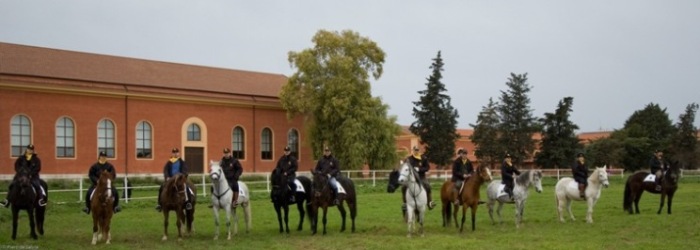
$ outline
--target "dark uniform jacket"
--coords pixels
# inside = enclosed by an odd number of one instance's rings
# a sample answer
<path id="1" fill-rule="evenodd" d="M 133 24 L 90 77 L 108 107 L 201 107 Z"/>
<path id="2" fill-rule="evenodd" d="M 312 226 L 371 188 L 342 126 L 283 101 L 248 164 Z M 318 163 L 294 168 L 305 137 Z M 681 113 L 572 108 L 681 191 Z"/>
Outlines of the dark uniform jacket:
<path id="1" fill-rule="evenodd" d="M 414 155 L 412 155 L 407 158 L 412 167 L 418 167 L 418 171 L 420 179 L 425 179 L 426 175 L 426 172 L 429 171 L 430 167 L 429 163 L 426 156 L 425 155 L 421 155 L 421 159 L 417 159 Z"/>
<path id="2" fill-rule="evenodd" d="M 298 168 L 298 164 L 296 158 L 290 154 L 291 155 L 283 155 L 278 161 L 276 168 L 277 169 L 283 173 L 287 173 L 288 178 L 296 177 L 295 176 L 295 174 Z"/>
<path id="3" fill-rule="evenodd" d="M 654 174 L 659 170 L 663 170 L 664 171 L 668 170 L 669 166 L 669 164 L 666 160 L 662 159 L 661 160 L 659 159 L 655 156 L 653 156 L 650 160 L 649 162 L 651 173 Z"/>
<path id="4" fill-rule="evenodd" d="M 223 157 L 220 162 L 220 164 L 224 173 L 225 177 L 227 180 L 229 184 L 233 184 L 238 181 L 243 171 L 242 167 L 240 163 L 237 159 L 233 157 L 227 158 L 228 157 Z"/>
<path id="5" fill-rule="evenodd" d="M 164 179 L 166 180 L 174 175 L 171 174 L 172 169 L 173 161 L 172 163 L 169 159 L 165 164 L 163 174 L 164 172 Z M 178 157 L 177 162 L 181 163 L 180 164 L 180 173 L 184 175 L 188 175 L 188 170 L 185 161 Z"/>
<path id="6" fill-rule="evenodd" d="M 514 182 L 514 176 L 512 175 L 516 174 L 520 175 L 521 174 L 519 170 L 513 165 L 509 166 L 508 164 L 504 162 L 501 169 L 502 179 L 502 183 L 507 185 L 508 186 L 512 186 Z"/>
<path id="7" fill-rule="evenodd" d="M 340 168 L 338 160 L 331 155 L 326 156 L 324 155 L 317 163 L 317 164 L 314 171 L 320 173 L 324 174 L 328 174 L 333 177 L 337 178 L 340 173 Z"/>
<path id="8" fill-rule="evenodd" d="M 454 161 L 452 171 L 452 180 L 453 182 L 458 181 L 463 181 L 465 180 L 464 175 L 473 173 L 473 167 L 471 162 L 467 158 L 465 162 L 459 157 Z"/>
<path id="9" fill-rule="evenodd" d="M 93 186 L 95 186 L 97 183 L 100 177 L 101 172 L 105 170 L 113 174 L 113 178 L 117 178 L 116 172 L 112 164 L 108 162 L 103 163 L 105 164 L 99 164 L 101 163 L 97 162 L 96 163 L 92 165 L 89 171 L 89 177 Z"/>
<path id="10" fill-rule="evenodd" d="M 572 169 L 573 177 L 576 182 L 587 185 L 587 181 L 589 173 L 588 167 L 584 164 L 582 164 L 578 161 L 577 161 L 573 164 Z"/>
<path id="11" fill-rule="evenodd" d="M 16 172 L 20 172 L 23 168 L 28 170 L 29 173 L 32 179 L 39 179 L 39 174 L 41 170 L 41 162 L 37 155 L 38 154 L 33 153 L 31 159 L 27 161 L 25 153 L 21 155 L 16 159 L 15 164 L 15 170 Z"/>

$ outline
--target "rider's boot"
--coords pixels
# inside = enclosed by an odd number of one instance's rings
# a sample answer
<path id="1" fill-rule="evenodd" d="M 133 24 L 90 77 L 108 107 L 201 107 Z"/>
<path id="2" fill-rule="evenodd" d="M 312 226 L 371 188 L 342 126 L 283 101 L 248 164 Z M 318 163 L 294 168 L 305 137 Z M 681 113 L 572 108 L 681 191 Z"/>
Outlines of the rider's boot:
<path id="1" fill-rule="evenodd" d="M 233 195 L 231 205 L 232 208 L 236 208 L 238 204 L 239 192 L 233 192 Z"/>

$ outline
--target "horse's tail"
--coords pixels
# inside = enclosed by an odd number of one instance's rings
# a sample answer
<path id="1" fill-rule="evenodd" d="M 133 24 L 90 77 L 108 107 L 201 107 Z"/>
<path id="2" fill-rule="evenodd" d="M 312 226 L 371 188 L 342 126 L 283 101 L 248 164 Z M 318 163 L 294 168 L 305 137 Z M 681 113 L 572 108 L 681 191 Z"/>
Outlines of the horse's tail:
<path id="1" fill-rule="evenodd" d="M 623 203 L 623 207 L 624 211 L 631 211 L 632 207 L 632 202 L 631 192 L 632 192 L 630 183 L 632 183 L 629 178 L 625 185 Z"/>
<path id="2" fill-rule="evenodd" d="M 452 219 L 452 204 L 448 203 L 443 203 L 444 208 L 443 209 L 443 217 L 445 218 L 444 220 L 443 227 L 449 226 L 450 223 Z"/>

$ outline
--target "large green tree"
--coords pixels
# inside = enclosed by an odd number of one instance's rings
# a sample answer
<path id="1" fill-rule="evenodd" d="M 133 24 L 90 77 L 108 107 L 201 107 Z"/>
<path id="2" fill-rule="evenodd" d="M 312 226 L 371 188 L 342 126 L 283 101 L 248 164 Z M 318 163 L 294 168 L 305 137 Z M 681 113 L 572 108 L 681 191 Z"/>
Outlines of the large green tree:
<path id="1" fill-rule="evenodd" d="M 579 127 L 569 119 L 573 103 L 573 97 L 566 97 L 560 101 L 557 108 L 554 113 L 545 113 L 544 118 L 540 119 L 542 126 L 541 135 L 542 133 L 542 139 L 540 143 L 540 151 L 535 157 L 536 164 L 545 168 L 567 168 L 573 161 L 576 154 L 582 147 L 575 132 Z"/>
<path id="2" fill-rule="evenodd" d="M 676 158 L 674 159 L 681 161 L 686 168 L 691 169 L 697 168 L 699 158 L 697 152 L 697 143 L 698 139 L 697 135 L 698 131 L 694 124 L 695 120 L 695 116 L 698 109 L 698 104 L 692 103 L 687 105 L 685 112 L 679 116 L 679 122 L 675 124 L 677 132 L 673 137 L 670 150 Z"/>
<path id="3" fill-rule="evenodd" d="M 484 106 L 477 117 L 476 124 L 469 124 L 475 130 L 469 139 L 473 142 L 476 147 L 474 154 L 480 162 L 493 168 L 500 160 L 503 156 L 504 149 L 498 142 L 499 135 L 498 128 L 500 120 L 497 110 L 498 103 L 494 102 L 492 98 L 489 98 L 489 102 L 487 106 Z"/>
<path id="4" fill-rule="evenodd" d="M 410 125 L 409 129 L 413 134 L 418 135 L 422 143 L 426 144 L 425 154 L 429 161 L 439 166 L 445 166 L 449 164 L 454 156 L 455 148 L 455 141 L 460 138 L 456 130 L 458 113 L 451 105 L 451 98 L 447 95 L 445 85 L 441 82 L 444 63 L 443 62 L 439 51 L 430 68 L 432 69 L 432 74 L 427 78 L 426 89 L 419 91 L 420 97 L 419 101 L 414 101 L 413 116 L 417 119 Z"/>
<path id="5" fill-rule="evenodd" d="M 624 150 L 621 163 L 627 171 L 634 171 L 648 167 L 648 162 L 654 150 L 667 150 L 670 144 L 672 138 L 676 130 L 668 116 L 666 109 L 662 109 L 658 104 L 650 103 L 644 109 L 635 111 L 628 119 L 625 123 L 623 129 L 613 132 L 611 138 L 619 140 Z"/>
<path id="6" fill-rule="evenodd" d="M 371 96 L 370 74 L 376 80 L 382 75 L 385 53 L 375 42 L 350 30 L 335 32 L 319 30 L 312 39 L 315 47 L 296 52 L 289 52 L 288 59 L 292 67 L 298 70 L 289 77 L 288 83 L 283 86 L 280 96 L 282 105 L 287 111 L 289 116 L 303 115 L 309 136 L 308 142 L 314 151 L 314 156 L 319 158 L 322 146 L 330 146 L 344 169 L 359 169 L 366 163 L 372 163 L 371 168 L 390 168 L 398 159 L 394 141 L 400 130 L 393 117 L 388 117 L 387 108 L 380 99 Z M 370 146 L 369 141 L 374 142 Z"/>
<path id="7" fill-rule="evenodd" d="M 536 118 L 532 114 L 532 110 L 530 107 L 530 100 L 528 96 L 531 87 L 527 82 L 527 73 L 523 74 L 517 74 L 511 73 L 511 76 L 506 83 L 508 91 L 501 91 L 498 110 L 501 121 L 499 125 L 499 130 L 501 134 L 499 138 L 499 143 L 515 158 L 514 161 L 517 165 L 521 165 L 525 159 L 529 159 L 531 157 L 535 147 L 535 142 L 532 138 L 533 134 L 539 130 Z"/>

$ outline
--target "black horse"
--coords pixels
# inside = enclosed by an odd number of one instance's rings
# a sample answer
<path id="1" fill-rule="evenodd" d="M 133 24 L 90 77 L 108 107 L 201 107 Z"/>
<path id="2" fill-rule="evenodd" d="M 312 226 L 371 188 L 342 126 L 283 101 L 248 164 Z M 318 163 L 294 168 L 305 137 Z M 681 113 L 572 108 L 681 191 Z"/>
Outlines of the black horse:
<path id="1" fill-rule="evenodd" d="M 312 234 L 316 234 L 318 221 L 318 208 L 323 208 L 323 234 L 326 235 L 327 208 L 331 206 L 335 206 L 332 195 L 333 191 L 329 183 L 329 177 L 325 174 L 313 172 L 313 194 L 311 200 L 311 208 L 308 212 L 311 223 Z M 338 206 L 342 219 L 341 233 L 345 230 L 346 212 L 343 203 L 347 202 L 350 213 L 350 217 L 352 221 L 352 232 L 355 232 L 355 219 L 357 212 L 356 193 L 354 183 L 348 178 L 341 176 L 337 178 L 337 183 L 345 189 L 346 194 L 338 194 L 338 198 L 339 202 Z"/>
<path id="2" fill-rule="evenodd" d="M 388 182 L 387 191 L 389 193 L 394 193 L 396 190 L 400 185 L 399 181 L 398 183 L 399 175 L 399 171 L 395 169 L 391 172 L 390 173 Z"/>
<path id="3" fill-rule="evenodd" d="M 271 197 L 277 215 L 279 226 L 279 232 L 282 233 L 286 231 L 287 235 L 290 232 L 288 222 L 289 205 L 296 204 L 300 214 L 300 219 L 297 230 L 301 232 L 305 214 L 304 203 L 310 201 L 311 184 L 311 180 L 304 176 L 297 176 L 296 179 L 300 181 L 305 191 L 306 192 L 299 192 L 290 190 L 288 186 L 287 178 L 288 177 L 280 173 L 277 169 L 272 172 L 270 180 L 272 184 Z M 284 211 L 284 227 L 282 223 L 282 208 Z M 290 199 L 293 194 L 295 196 L 295 200 L 293 203 Z"/>
<path id="4" fill-rule="evenodd" d="M 664 205 L 664 201 L 667 195 L 668 197 L 668 214 L 671 214 L 672 201 L 674 194 L 678 187 L 678 180 L 680 176 L 680 169 L 678 161 L 674 161 L 670 166 L 663 176 L 663 178 L 660 191 L 656 189 L 656 182 L 644 182 L 644 179 L 650 174 L 647 172 L 638 172 L 628 177 L 625 187 L 623 204 L 624 210 L 629 212 L 631 214 L 635 213 L 639 214 L 639 209 L 638 204 L 643 192 L 646 191 L 655 194 L 661 194 L 660 206 L 656 214 L 660 214 Z"/>
<path id="5" fill-rule="evenodd" d="M 39 234 L 43 236 L 44 232 L 45 206 L 39 206 L 38 200 L 39 198 L 38 192 L 42 190 L 36 190 L 33 186 L 29 172 L 22 168 L 14 177 L 12 187 L 8 196 L 8 200 L 12 208 L 13 223 L 12 238 L 15 241 L 17 232 L 19 212 L 21 210 L 27 210 L 30 228 L 30 234 L 31 238 L 36 239 L 38 238 L 36 232 L 38 229 Z M 46 201 L 48 201 L 48 190 L 46 182 L 40 179 L 40 184 L 46 192 Z"/>

